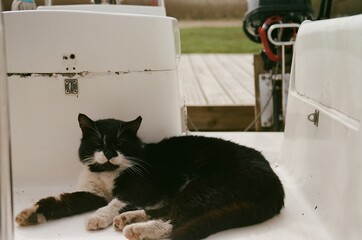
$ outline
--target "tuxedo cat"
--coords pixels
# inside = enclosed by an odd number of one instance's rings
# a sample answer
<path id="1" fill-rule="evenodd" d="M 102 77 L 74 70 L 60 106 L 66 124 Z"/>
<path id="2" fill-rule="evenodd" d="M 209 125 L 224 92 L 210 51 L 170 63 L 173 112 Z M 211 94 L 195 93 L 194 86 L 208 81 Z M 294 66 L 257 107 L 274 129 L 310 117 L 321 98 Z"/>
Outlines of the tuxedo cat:
<path id="1" fill-rule="evenodd" d="M 16 216 L 16 222 L 21 226 L 36 224 L 97 209 L 86 221 L 86 228 L 91 231 L 105 228 L 112 224 L 129 239 L 159 239 L 166 238 L 188 240 L 204 238 L 213 233 L 227 229 L 251 225 L 265 221 L 280 212 L 284 203 L 284 192 L 281 182 L 261 153 L 253 149 L 220 139 L 197 136 L 183 136 L 167 138 L 157 143 L 143 143 L 137 135 L 142 120 L 141 116 L 129 122 L 112 119 L 94 121 L 82 113 L 77 117 L 83 134 L 79 150 L 79 157 L 85 168 L 79 177 L 78 192 L 64 193 L 56 197 L 48 197 L 40 200 L 30 208 L 24 210 Z"/>

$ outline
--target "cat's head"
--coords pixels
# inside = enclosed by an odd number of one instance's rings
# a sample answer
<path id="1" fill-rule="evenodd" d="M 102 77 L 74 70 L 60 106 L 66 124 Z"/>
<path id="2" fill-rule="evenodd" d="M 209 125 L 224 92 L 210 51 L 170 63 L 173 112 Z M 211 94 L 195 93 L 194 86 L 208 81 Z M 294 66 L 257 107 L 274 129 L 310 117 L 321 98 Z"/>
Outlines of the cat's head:
<path id="1" fill-rule="evenodd" d="M 134 120 L 129 122 L 113 119 L 106 119 L 94 121 L 85 115 L 79 113 L 78 118 L 79 125 L 82 131 L 82 137 L 79 152 L 80 161 L 84 164 L 89 166 L 90 170 L 95 172 L 112 171 L 116 169 L 125 169 L 132 166 L 132 162 L 131 159 L 141 157 L 142 151 L 142 142 L 137 136 L 137 132 L 140 126 L 142 119 L 140 116 Z"/>

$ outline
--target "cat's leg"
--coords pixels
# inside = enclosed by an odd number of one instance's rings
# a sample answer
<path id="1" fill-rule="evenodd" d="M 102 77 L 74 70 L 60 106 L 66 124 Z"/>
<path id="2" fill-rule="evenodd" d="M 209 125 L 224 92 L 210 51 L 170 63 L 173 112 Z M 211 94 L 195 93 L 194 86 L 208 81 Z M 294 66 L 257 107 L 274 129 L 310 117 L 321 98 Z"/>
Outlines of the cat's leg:
<path id="1" fill-rule="evenodd" d="M 144 210 L 137 210 L 133 211 L 125 212 L 115 217 L 114 221 L 114 225 L 117 230 L 121 230 L 126 238 L 130 240 L 156 239 L 161 239 L 169 237 L 172 231 L 172 226 L 170 221 L 166 221 L 159 219 L 149 220 L 149 217 Z"/>
<path id="2" fill-rule="evenodd" d="M 151 220 L 146 222 L 136 223 L 128 225 L 123 229 L 123 233 L 126 238 L 130 240 L 143 240 L 147 239 L 152 240 L 169 238 L 171 234 L 173 227 L 170 221 L 166 221 L 159 219 L 157 220 Z"/>
<path id="3" fill-rule="evenodd" d="M 149 220 L 149 218 L 146 214 L 144 210 L 134 210 L 136 211 L 131 211 L 125 212 L 115 217 L 113 223 L 114 221 L 114 226 L 116 230 L 121 231 L 125 228 L 125 226 L 135 223 L 144 222 L 148 220 Z"/>
<path id="4" fill-rule="evenodd" d="M 107 205 L 107 200 L 103 197 L 101 197 L 92 193 L 81 191 L 83 192 L 64 193 L 57 197 L 48 197 L 40 200 L 33 206 L 22 211 L 16 216 L 15 220 L 19 226 L 25 226 L 39 224 L 47 221 L 53 219 L 57 219 L 82 213 L 90 211 L 101 207 Z"/>
<path id="5" fill-rule="evenodd" d="M 95 230 L 102 229 L 107 227 L 113 223 L 113 219 L 118 215 L 120 209 L 124 208 L 127 205 L 115 198 L 108 205 L 103 207 L 99 209 L 89 217 L 86 220 L 86 229 L 89 230 Z"/>

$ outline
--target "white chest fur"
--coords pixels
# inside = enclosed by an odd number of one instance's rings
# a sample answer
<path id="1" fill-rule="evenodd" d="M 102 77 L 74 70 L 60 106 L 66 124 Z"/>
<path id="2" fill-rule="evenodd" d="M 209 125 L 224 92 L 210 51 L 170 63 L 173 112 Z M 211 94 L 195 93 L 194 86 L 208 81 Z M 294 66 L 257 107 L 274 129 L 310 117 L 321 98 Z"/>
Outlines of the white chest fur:
<path id="1" fill-rule="evenodd" d="M 116 169 L 116 170 L 108 172 L 92 172 L 87 168 L 89 167 L 84 167 L 79 177 L 77 186 L 77 190 L 82 191 L 87 191 L 106 198 L 109 201 L 113 199 L 112 192 L 114 181 L 114 180 L 119 174 L 121 170 Z"/>

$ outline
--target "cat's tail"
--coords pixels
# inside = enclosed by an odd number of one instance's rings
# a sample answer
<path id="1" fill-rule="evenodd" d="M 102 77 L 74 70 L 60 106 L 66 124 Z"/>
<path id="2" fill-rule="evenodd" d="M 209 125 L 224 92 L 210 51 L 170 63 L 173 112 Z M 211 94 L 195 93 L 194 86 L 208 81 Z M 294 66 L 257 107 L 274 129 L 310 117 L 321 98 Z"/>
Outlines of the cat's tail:
<path id="1" fill-rule="evenodd" d="M 205 238 L 210 235 L 223 230 L 256 224 L 271 218 L 275 215 L 278 214 L 284 205 L 284 194 L 283 198 L 270 200 L 271 199 L 265 199 L 261 202 L 238 202 L 230 204 L 218 209 L 215 209 L 204 214 L 196 217 L 187 222 L 182 224 L 179 226 L 175 225 L 171 235 L 171 240 L 196 240 Z"/>

